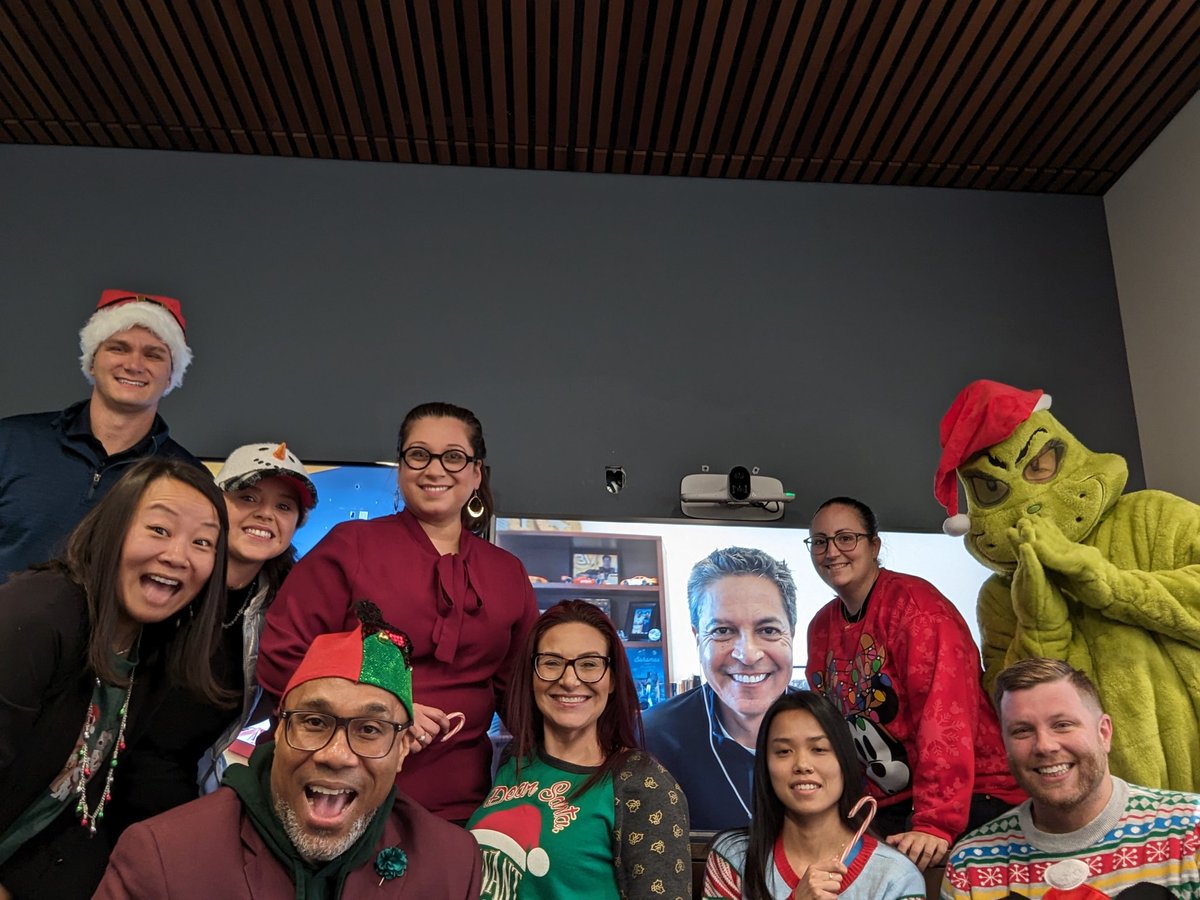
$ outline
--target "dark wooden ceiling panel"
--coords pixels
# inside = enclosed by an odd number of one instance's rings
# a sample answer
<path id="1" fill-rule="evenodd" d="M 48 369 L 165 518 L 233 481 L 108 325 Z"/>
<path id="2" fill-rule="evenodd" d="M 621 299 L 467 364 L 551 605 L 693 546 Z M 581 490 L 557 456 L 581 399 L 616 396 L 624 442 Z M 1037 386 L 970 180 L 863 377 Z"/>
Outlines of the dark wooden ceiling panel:
<path id="1" fill-rule="evenodd" d="M 0 142 L 137 148 L 579 171 L 1103 194 L 1200 87 L 1200 0 L 602 0 L 11 0 L 0 4 Z"/>

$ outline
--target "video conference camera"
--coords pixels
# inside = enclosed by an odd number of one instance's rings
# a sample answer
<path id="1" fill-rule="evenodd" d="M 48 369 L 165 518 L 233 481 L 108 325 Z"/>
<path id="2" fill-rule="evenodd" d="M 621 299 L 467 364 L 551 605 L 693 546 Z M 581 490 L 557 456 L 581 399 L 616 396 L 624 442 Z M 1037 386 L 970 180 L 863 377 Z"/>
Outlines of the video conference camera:
<path id="1" fill-rule="evenodd" d="M 784 504 L 794 499 L 794 493 L 785 491 L 781 480 L 759 475 L 744 466 L 734 466 L 727 475 L 704 472 L 683 477 L 680 489 L 681 511 L 689 517 L 766 521 L 782 518 Z"/>

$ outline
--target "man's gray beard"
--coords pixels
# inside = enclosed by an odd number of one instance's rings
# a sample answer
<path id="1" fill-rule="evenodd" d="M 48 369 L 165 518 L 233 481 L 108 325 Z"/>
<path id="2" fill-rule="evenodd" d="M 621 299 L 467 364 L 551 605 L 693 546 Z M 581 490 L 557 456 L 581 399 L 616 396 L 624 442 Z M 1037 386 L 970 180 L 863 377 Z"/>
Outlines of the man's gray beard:
<path id="1" fill-rule="evenodd" d="M 348 850 L 362 835 L 378 813 L 378 809 L 372 810 L 355 820 L 347 834 L 338 840 L 332 837 L 311 834 L 305 831 L 292 807 L 283 798 L 274 797 L 274 810 L 289 839 L 301 857 L 310 862 L 327 862 L 337 858 Z"/>

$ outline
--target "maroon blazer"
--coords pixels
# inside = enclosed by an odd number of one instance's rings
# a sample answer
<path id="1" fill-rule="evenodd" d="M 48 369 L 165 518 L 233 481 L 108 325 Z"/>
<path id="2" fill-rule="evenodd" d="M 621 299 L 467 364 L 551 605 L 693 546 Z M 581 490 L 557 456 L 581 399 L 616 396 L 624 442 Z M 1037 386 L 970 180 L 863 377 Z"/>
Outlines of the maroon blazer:
<path id="1" fill-rule="evenodd" d="M 286 867 L 276 858 L 242 810 L 241 800 L 231 788 L 223 787 L 212 794 L 130 827 L 119 840 L 95 898 L 162 898 L 168 900 L 208 900 L 212 898 L 264 898 L 286 900 L 295 897 L 295 886 Z M 380 882 L 371 861 L 347 876 L 341 898 L 420 898 L 424 900 L 474 900 L 480 896 L 481 858 L 478 844 L 468 832 L 429 813 L 407 797 L 398 794 L 377 849 L 399 845 L 407 854 L 408 868 L 403 876 Z"/>

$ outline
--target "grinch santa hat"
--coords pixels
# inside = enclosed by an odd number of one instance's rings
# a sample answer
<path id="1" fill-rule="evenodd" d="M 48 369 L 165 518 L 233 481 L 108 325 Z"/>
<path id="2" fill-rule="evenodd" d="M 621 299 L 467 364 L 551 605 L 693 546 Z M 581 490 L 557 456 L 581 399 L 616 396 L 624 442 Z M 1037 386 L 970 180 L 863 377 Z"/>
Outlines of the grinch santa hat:
<path id="1" fill-rule="evenodd" d="M 102 291 L 96 310 L 80 332 L 81 368 L 89 383 L 96 383 L 92 370 L 94 357 L 101 343 L 121 331 L 140 326 L 150 331 L 168 346 L 171 355 L 172 369 L 170 381 L 164 395 L 182 384 L 183 376 L 193 357 L 185 336 L 186 323 L 178 300 L 170 297 L 137 293 L 116 289 Z"/>
<path id="2" fill-rule="evenodd" d="M 958 512 L 958 491 L 955 470 L 977 454 L 1006 439 L 1036 411 L 1050 408 L 1052 398 L 1039 389 L 1025 391 L 994 381 L 977 379 L 959 393 L 941 421 L 939 438 L 942 452 L 934 483 L 934 495 L 946 510 L 948 517 L 943 524 L 943 531 L 950 536 L 962 536 L 969 530 L 969 517 Z"/>
<path id="3" fill-rule="evenodd" d="M 525 871 L 536 877 L 544 876 L 549 870 L 550 863 L 548 855 L 539 845 L 541 825 L 541 816 L 537 809 L 531 806 L 517 806 L 495 812 L 483 817 L 471 827 L 471 832 L 481 846 L 497 850 Z"/>

